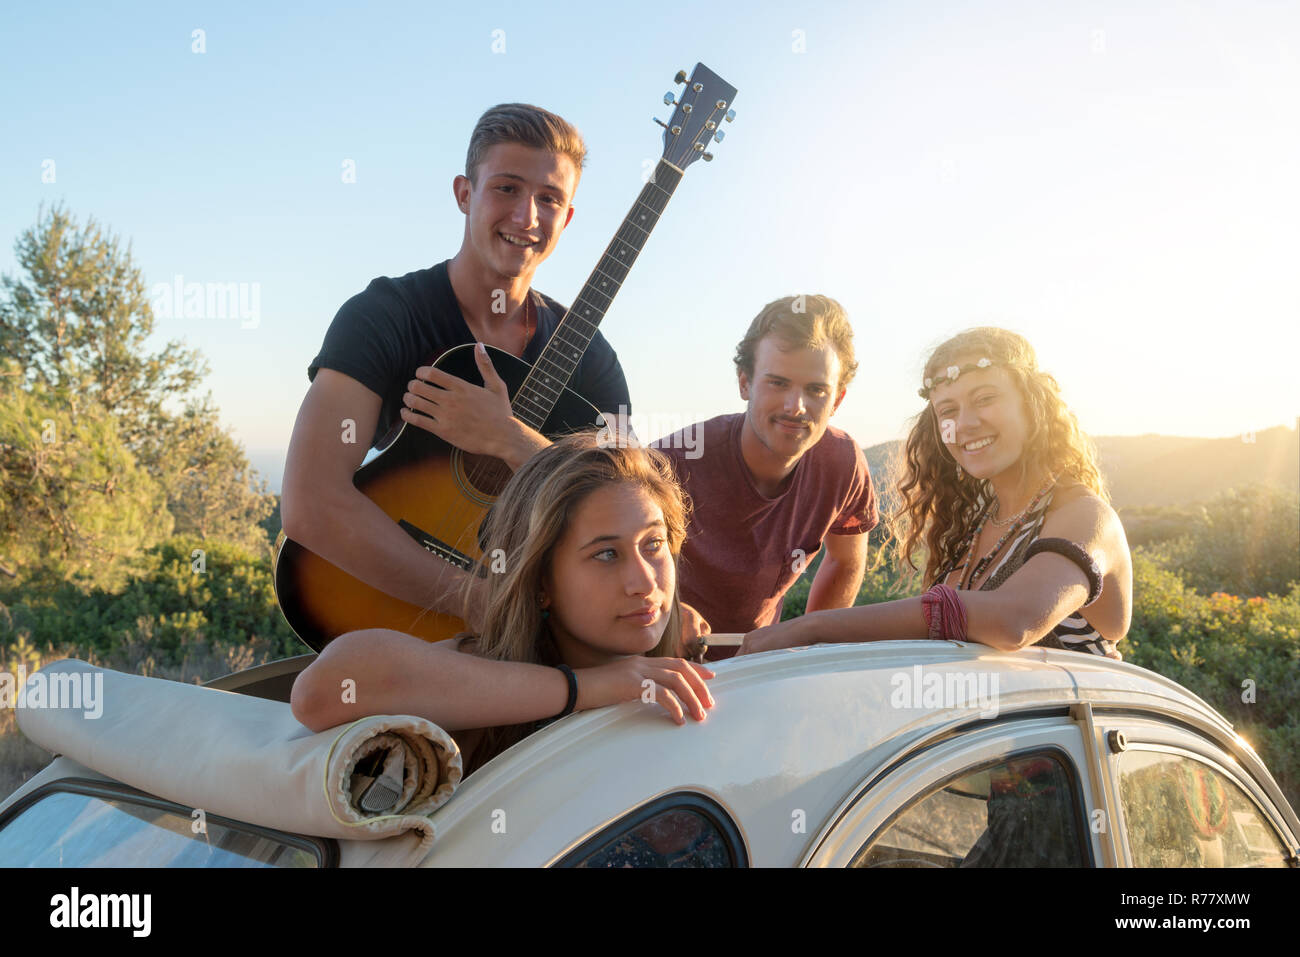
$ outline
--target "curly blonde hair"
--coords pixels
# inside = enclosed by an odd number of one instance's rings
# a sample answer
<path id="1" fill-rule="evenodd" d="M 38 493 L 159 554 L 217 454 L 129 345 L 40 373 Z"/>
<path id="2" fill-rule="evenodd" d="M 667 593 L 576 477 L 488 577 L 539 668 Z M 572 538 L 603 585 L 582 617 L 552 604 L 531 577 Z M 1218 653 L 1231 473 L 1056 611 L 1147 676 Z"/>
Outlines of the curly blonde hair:
<path id="1" fill-rule="evenodd" d="M 661 452 L 620 441 L 612 444 L 595 431 L 582 431 L 560 439 L 531 457 L 510 479 L 487 517 L 482 538 L 485 556 L 501 548 L 504 559 L 504 572 L 488 575 L 480 633 L 475 638 L 477 655 L 493 659 L 553 665 L 561 662 L 551 634 L 544 621 L 538 599 L 554 548 L 563 536 L 574 513 L 590 494 L 609 485 L 628 484 L 645 491 L 662 510 L 668 546 L 676 569 L 689 519 L 689 501 L 676 482 L 670 461 Z M 531 732 L 533 723 L 488 729 L 473 757 L 472 771 Z M 682 625 L 679 599 L 675 590 L 661 639 L 648 656 L 679 656 Z M 473 585 L 466 583 L 466 600 Z"/>
<path id="2" fill-rule="evenodd" d="M 976 480 L 967 474 L 958 479 L 955 461 L 941 439 L 940 424 L 930 402 L 913 418 L 910 433 L 892 463 L 891 471 L 898 500 L 887 520 L 889 535 L 906 574 L 914 578 L 918 570 L 914 555 L 924 552 L 924 587 L 934 585 L 940 571 L 955 564 L 992 492 L 988 480 Z M 1098 465 L 1095 445 L 1081 430 L 1074 414 L 1066 406 L 1055 378 L 1039 368 L 1036 354 L 1026 339 L 1016 333 L 995 327 L 977 327 L 962 332 L 936 347 L 925 364 L 924 378 L 938 378 L 947 367 L 986 357 L 1009 374 L 1025 404 L 1029 429 L 1020 464 L 1022 482 L 1032 474 L 1049 474 L 1084 486 L 1106 501 L 1108 497 Z"/>

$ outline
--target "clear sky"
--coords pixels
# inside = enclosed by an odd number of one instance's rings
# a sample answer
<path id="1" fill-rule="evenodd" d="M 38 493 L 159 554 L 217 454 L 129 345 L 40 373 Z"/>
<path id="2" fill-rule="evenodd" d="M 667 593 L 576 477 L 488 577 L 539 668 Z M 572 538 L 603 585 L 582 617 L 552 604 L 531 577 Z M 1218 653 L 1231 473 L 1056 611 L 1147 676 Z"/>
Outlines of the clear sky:
<path id="1" fill-rule="evenodd" d="M 853 320 L 861 372 L 834 421 L 865 445 L 897 437 L 920 404 L 915 392 L 927 349 L 965 326 L 999 323 L 1027 335 L 1090 433 L 1225 436 L 1296 422 L 1300 390 L 1300 3 L 1281 0 L 1041 2 L 700 3 L 620 6 L 562 3 L 35 4 L 7 10 L 0 31 L 0 271 L 14 274 L 13 240 L 36 221 L 39 203 L 62 200 L 81 221 L 92 215 L 129 241 L 148 282 L 243 283 L 258 293 L 256 319 L 178 316 L 158 321 L 158 339 L 181 338 L 205 352 L 222 417 L 266 471 L 275 474 L 307 382 L 305 370 L 338 306 L 378 275 L 398 276 L 454 255 L 464 226 L 450 194 L 475 118 L 495 102 L 531 101 L 564 115 L 583 130 L 590 152 L 570 228 L 534 284 L 564 303 L 572 300 L 640 189 L 643 165 L 661 154 L 662 97 L 676 72 L 701 60 L 738 88 L 737 118 L 711 164 L 693 164 L 602 327 L 622 359 L 636 411 L 669 425 L 741 409 L 730 357 L 749 320 L 770 299 L 806 291 L 839 298 Z"/>

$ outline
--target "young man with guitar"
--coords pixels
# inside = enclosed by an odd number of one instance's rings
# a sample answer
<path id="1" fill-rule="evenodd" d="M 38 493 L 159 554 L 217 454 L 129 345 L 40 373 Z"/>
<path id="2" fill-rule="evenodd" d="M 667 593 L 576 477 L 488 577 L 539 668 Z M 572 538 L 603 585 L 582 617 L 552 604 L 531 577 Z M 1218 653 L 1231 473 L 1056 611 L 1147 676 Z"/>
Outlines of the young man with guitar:
<path id="1" fill-rule="evenodd" d="M 746 412 L 716 417 L 683 430 L 698 437 L 688 444 L 682 432 L 651 443 L 671 458 L 677 477 L 693 503 L 691 522 L 681 556 L 680 593 L 705 619 L 701 632 L 742 634 L 779 620 L 785 593 L 824 544 L 827 550 L 809 592 L 806 611 L 853 606 L 866 567 L 868 533 L 879 521 L 874 489 L 862 451 L 850 436 L 828 424 L 856 371 L 851 327 L 840 304 L 826 296 L 812 295 L 783 298 L 767 305 L 752 322 L 734 357 L 741 398 L 748 402 Z M 709 649 L 709 660 L 731 656 L 735 649 L 718 646 Z"/>
<path id="2" fill-rule="evenodd" d="M 449 262 L 396 279 L 380 278 L 340 309 L 308 374 L 315 377 L 294 426 L 281 506 L 285 532 L 275 565 L 275 593 L 288 623 L 317 652 L 339 635 L 363 629 L 388 629 L 434 642 L 476 625 L 485 589 L 475 586 L 491 573 L 504 572 L 504 554 L 482 537 L 488 512 L 512 472 L 553 437 L 614 424 L 629 407 L 626 383 L 616 356 L 597 329 L 689 165 L 713 158 L 707 147 L 724 136 L 718 125 L 734 118 L 734 88 L 700 63 L 689 76 L 679 70 L 675 82 L 684 85 L 669 122 L 663 123 L 664 154 L 568 311 L 530 288 L 535 269 L 553 250 L 569 220 L 584 153 L 580 136 L 565 121 L 533 106 L 509 105 L 487 111 L 472 136 L 465 175 L 456 177 L 453 190 L 466 222 L 461 251 Z M 385 436 L 395 424 L 400 428 L 364 466 L 365 443 Z"/>
<path id="3" fill-rule="evenodd" d="M 394 279 L 379 277 L 341 307 L 307 373 L 313 381 L 296 420 L 285 470 L 281 512 L 286 536 L 364 583 L 415 606 L 459 615 L 457 596 L 466 572 L 431 552 L 354 485 L 353 477 L 371 443 L 381 447 L 403 421 L 424 429 L 470 455 L 492 456 L 514 469 L 549 441 L 512 414 L 509 392 L 483 349 L 474 346 L 474 361 L 485 388 L 430 366 L 434 359 L 452 347 L 482 342 L 529 361 L 535 360 L 565 313 L 560 304 L 530 288 L 535 270 L 554 251 L 575 210 L 572 203 L 586 154 L 580 133 L 559 116 L 526 104 L 505 104 L 484 113 L 471 136 L 465 174 L 454 177 L 453 192 L 466 224 L 461 248 L 452 260 Z M 629 403 L 626 381 L 614 350 L 597 330 L 569 385 L 600 410 L 612 413 Z"/>

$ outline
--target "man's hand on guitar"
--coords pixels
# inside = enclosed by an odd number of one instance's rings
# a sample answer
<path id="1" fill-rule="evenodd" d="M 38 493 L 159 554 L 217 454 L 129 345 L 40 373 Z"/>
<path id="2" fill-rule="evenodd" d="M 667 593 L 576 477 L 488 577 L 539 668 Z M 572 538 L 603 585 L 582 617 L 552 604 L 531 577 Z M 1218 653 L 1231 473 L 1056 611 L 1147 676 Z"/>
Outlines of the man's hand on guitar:
<path id="1" fill-rule="evenodd" d="M 404 396 L 403 421 L 428 431 L 467 453 L 495 456 L 516 469 L 535 452 L 549 443 L 545 438 L 513 417 L 507 384 L 498 375 L 481 343 L 474 348 L 475 359 L 485 385 L 480 387 L 431 366 L 419 366 Z"/>

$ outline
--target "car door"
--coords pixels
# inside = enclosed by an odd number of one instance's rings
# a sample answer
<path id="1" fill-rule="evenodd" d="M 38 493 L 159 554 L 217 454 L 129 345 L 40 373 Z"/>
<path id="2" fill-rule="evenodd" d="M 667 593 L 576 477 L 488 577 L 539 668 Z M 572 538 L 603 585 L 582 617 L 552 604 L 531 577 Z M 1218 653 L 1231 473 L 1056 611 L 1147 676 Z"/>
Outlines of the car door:
<path id="1" fill-rule="evenodd" d="M 910 751 L 861 782 L 802 863 L 810 866 L 887 867 L 1082 867 L 1107 861 L 1105 795 L 1099 787 L 1079 725 L 1066 713 L 1051 715 L 1008 717 Z"/>
<path id="2" fill-rule="evenodd" d="M 1105 759 L 1116 797 L 1117 831 L 1125 861 L 1135 867 L 1284 867 L 1299 864 L 1296 836 L 1261 782 L 1248 771 L 1247 764 L 1205 736 L 1156 718 L 1125 717 L 1104 724 L 1109 745 Z"/>

